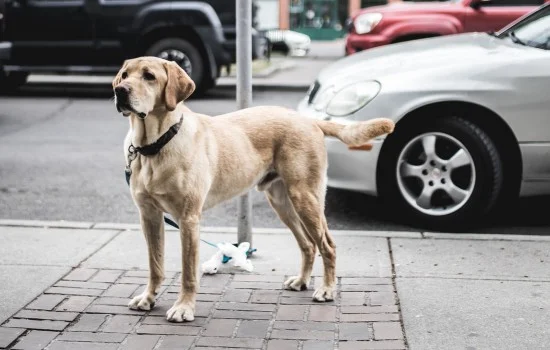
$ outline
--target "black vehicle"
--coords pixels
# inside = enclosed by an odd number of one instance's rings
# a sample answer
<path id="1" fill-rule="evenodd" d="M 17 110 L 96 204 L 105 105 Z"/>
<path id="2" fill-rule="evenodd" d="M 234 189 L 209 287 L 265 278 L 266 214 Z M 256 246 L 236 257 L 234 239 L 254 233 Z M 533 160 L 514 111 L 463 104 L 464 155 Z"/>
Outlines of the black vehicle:
<path id="1" fill-rule="evenodd" d="M 113 74 L 117 72 L 124 59 L 146 55 L 159 57 L 175 61 L 187 71 L 196 84 L 198 94 L 214 86 L 220 73 L 220 68 L 235 62 L 235 25 L 236 21 L 235 0 L 207 0 L 203 1 L 165 0 L 0 0 L 0 51 L 0 88 L 4 90 L 14 89 L 25 83 L 29 74 L 37 72 L 50 73 Z M 253 30 L 253 59 L 260 57 L 266 52 L 267 41 L 261 34 Z"/>

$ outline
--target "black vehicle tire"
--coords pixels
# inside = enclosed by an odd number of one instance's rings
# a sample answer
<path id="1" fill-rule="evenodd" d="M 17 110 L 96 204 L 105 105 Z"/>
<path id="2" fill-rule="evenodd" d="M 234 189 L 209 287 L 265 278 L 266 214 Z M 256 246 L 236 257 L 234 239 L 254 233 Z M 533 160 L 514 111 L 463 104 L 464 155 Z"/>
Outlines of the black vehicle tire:
<path id="1" fill-rule="evenodd" d="M 154 56 L 164 58 L 171 61 L 174 61 L 184 69 L 195 83 L 196 87 L 194 95 L 200 95 L 215 85 L 215 83 L 206 73 L 204 65 L 205 60 L 201 55 L 198 49 L 191 43 L 181 38 L 165 38 L 155 43 L 149 48 L 147 49 L 145 54 L 149 56 Z"/>
<path id="2" fill-rule="evenodd" d="M 7 93 L 16 91 L 22 86 L 26 83 L 29 73 L 25 72 L 5 72 L 0 66 L 0 92 Z"/>
<path id="3" fill-rule="evenodd" d="M 482 129 L 464 118 L 452 116 L 428 121 L 401 128 L 397 126 L 395 131 L 385 141 L 380 155 L 377 174 L 380 199 L 391 212 L 393 217 L 402 217 L 410 224 L 423 226 L 428 229 L 449 231 L 450 232 L 467 229 L 477 225 L 484 216 L 491 212 L 501 191 L 503 179 L 503 169 L 500 156 L 494 143 Z M 454 155 L 454 161 L 450 162 Z"/>

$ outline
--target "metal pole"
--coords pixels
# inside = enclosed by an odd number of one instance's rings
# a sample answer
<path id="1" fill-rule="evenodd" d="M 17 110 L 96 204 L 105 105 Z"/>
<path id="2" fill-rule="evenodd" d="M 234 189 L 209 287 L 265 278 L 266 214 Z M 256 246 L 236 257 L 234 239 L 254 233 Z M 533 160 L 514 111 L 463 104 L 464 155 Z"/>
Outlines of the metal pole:
<path id="1" fill-rule="evenodd" d="M 249 108 L 252 100 L 252 36 L 252 0 L 236 0 L 236 32 L 237 38 L 236 45 L 237 83 L 236 87 L 237 103 L 237 109 Z M 249 242 L 252 249 L 252 203 L 250 197 L 250 193 L 246 193 L 239 198 L 238 207 L 238 242 Z"/>

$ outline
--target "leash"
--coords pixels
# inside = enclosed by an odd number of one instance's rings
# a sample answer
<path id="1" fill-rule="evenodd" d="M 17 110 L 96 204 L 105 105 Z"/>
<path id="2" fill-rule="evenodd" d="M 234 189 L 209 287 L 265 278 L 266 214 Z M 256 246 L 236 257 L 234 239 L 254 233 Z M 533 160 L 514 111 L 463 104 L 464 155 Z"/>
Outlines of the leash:
<path id="1" fill-rule="evenodd" d="M 139 154 L 146 156 L 151 156 L 157 154 L 178 132 L 183 120 L 183 114 L 178 123 L 171 126 L 168 131 L 163 134 L 156 142 L 142 147 L 136 147 L 130 144 L 128 148 L 128 163 L 125 169 L 125 179 L 129 187 L 130 185 L 130 179 L 132 172 L 130 167 L 133 160 L 135 160 Z M 164 222 L 169 225 L 179 230 L 180 229 L 178 224 L 164 215 Z M 218 245 L 200 238 L 201 241 L 217 249 Z M 233 258 L 223 255 L 223 263 L 226 263 Z M 249 249 L 246 254 L 248 258 L 257 249 Z M 238 247 L 238 243 L 233 243 L 234 246 Z"/>

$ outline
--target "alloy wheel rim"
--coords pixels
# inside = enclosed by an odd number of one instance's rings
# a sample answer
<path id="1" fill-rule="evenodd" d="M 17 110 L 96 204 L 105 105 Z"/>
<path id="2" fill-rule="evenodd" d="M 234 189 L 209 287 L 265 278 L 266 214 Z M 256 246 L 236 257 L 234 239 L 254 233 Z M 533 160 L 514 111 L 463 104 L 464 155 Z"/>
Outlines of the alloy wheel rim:
<path id="1" fill-rule="evenodd" d="M 396 172 L 399 190 L 405 199 L 414 209 L 431 216 L 441 216 L 450 214 L 455 212 L 464 206 L 471 196 L 476 182 L 476 174 L 473 158 L 465 146 L 458 140 L 452 136 L 441 132 L 429 132 L 418 136 L 408 142 L 399 155 Z"/>
<path id="2" fill-rule="evenodd" d="M 175 49 L 170 49 L 159 52 L 158 58 L 159 57 L 167 60 L 176 62 L 180 67 L 184 69 L 190 77 L 192 73 L 192 66 L 191 62 L 189 58 L 186 54 L 179 50 Z"/>

